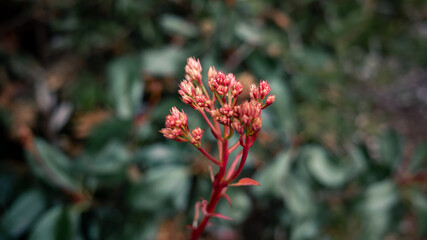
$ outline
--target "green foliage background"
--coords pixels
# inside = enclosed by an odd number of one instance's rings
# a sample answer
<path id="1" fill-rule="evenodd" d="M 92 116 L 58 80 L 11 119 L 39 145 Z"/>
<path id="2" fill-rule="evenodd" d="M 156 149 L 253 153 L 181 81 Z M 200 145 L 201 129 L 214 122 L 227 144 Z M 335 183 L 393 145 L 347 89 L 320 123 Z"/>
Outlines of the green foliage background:
<path id="1" fill-rule="evenodd" d="M 0 3 L 0 140 L 0 239 L 185 239 L 187 231 L 185 225 L 191 223 L 194 203 L 201 197 L 208 198 L 210 189 L 207 161 L 189 145 L 166 140 L 158 133 L 171 106 L 182 108 L 189 116 L 190 127 L 205 126 L 197 114 L 178 100 L 177 87 L 184 74 L 185 61 L 190 55 L 201 59 L 205 79 L 210 64 L 226 72 L 232 72 L 246 85 L 268 79 L 277 102 L 263 114 L 263 131 L 251 152 L 242 176 L 255 178 L 262 186 L 229 189 L 233 207 L 222 201 L 217 211 L 233 218 L 233 222 L 215 221 L 205 234 L 205 239 L 427 239 L 427 146 L 424 142 L 427 135 L 427 4 L 422 0 L 404 0 L 328 1 L 312 0 L 264 1 L 246 0 L 208 1 L 69 0 L 47 1 L 5 1 Z M 216 149 L 207 131 L 204 137 L 206 146 Z"/>

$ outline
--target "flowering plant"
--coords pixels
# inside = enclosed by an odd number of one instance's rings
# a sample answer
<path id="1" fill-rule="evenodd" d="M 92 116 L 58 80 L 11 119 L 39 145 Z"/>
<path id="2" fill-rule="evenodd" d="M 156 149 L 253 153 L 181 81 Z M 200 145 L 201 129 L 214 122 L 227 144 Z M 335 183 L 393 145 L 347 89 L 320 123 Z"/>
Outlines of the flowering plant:
<path id="1" fill-rule="evenodd" d="M 272 89 L 264 79 L 257 87 L 254 83 L 250 89 L 250 100 L 239 104 L 237 97 L 244 91 L 242 82 L 237 81 L 232 73 L 226 74 L 210 66 L 208 73 L 208 86 L 212 93 L 210 96 L 202 81 L 202 68 L 199 60 L 188 58 L 185 70 L 185 78 L 179 85 L 179 92 L 182 101 L 198 111 L 206 122 L 217 141 L 218 146 L 219 158 L 215 158 L 202 147 L 201 140 L 205 130 L 197 127 L 190 132 L 188 125 L 187 115 L 175 107 L 171 108 L 171 114 L 166 117 L 165 127 L 159 131 L 167 138 L 181 142 L 189 142 L 213 163 L 219 167 L 218 172 L 214 175 L 210 162 L 209 167 L 213 187 L 209 201 L 203 199 L 195 204 L 195 211 L 194 220 L 191 228 L 192 232 L 191 239 L 198 239 L 203 232 L 211 217 L 214 217 L 231 220 L 230 218 L 214 211 L 217 204 L 221 198 L 225 198 L 231 205 L 231 200 L 226 193 L 227 187 L 232 186 L 259 185 L 258 181 L 248 178 L 241 179 L 236 183 L 232 183 L 240 174 L 246 161 L 250 147 L 252 146 L 262 126 L 262 120 L 261 111 L 275 101 L 275 95 L 268 95 Z M 228 169 L 227 170 L 229 155 L 241 146 L 241 149 Z M 230 146 L 229 141 L 235 130 L 239 135 L 238 140 Z M 199 223 L 200 211 L 204 215 Z"/>

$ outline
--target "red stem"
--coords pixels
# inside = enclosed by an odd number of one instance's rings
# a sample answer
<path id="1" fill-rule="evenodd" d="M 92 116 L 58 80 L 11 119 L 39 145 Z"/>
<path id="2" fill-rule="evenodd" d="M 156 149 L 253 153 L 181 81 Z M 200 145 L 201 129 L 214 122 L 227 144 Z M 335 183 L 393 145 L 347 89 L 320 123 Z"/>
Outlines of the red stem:
<path id="1" fill-rule="evenodd" d="M 218 173 L 215 176 L 213 184 L 213 188 L 211 196 L 207 206 L 206 210 L 208 214 L 203 216 L 201 223 L 196 227 L 198 228 L 193 228 L 191 236 L 191 240 L 196 240 L 200 237 L 207 225 L 209 221 L 211 215 L 214 211 L 217 204 L 221 198 L 223 190 L 227 187 L 228 183 L 226 182 L 224 177 L 226 173 L 226 169 L 229 155 L 228 140 L 224 138 L 217 139 L 220 144 L 220 160 L 219 164 L 220 168 Z M 224 136 L 229 128 L 225 127 L 224 130 Z"/>
<path id="2" fill-rule="evenodd" d="M 215 164 L 219 166 L 220 166 L 220 162 L 218 161 L 214 158 L 207 152 L 206 151 L 206 150 L 200 147 L 201 148 L 196 148 L 203 154 L 211 161 Z"/>

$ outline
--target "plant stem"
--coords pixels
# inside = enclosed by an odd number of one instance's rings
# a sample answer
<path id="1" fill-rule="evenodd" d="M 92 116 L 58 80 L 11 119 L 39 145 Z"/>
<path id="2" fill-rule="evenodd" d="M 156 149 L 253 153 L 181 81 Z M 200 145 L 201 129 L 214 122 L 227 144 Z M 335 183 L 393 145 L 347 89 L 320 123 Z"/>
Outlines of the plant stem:
<path id="1" fill-rule="evenodd" d="M 220 167 L 219 171 L 214 178 L 213 187 L 210 199 L 206 208 L 207 214 L 204 215 L 202 220 L 198 227 L 192 230 L 191 240 L 197 240 L 201 235 L 206 227 L 208 223 L 212 213 L 214 213 L 215 208 L 222 196 L 223 191 L 225 190 L 228 184 L 225 180 L 226 169 L 229 155 L 228 142 L 227 138 L 219 138 L 218 142 L 220 146 L 220 158 L 219 167 Z M 224 135 L 227 133 L 228 129 L 226 126 L 224 129 Z"/>

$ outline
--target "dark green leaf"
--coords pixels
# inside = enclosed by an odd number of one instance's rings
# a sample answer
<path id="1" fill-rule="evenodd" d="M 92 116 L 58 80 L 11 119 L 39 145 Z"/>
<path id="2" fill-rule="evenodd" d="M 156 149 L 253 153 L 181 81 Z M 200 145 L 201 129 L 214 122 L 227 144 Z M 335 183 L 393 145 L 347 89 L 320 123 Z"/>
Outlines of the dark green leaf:
<path id="1" fill-rule="evenodd" d="M 392 130 L 387 130 L 381 137 L 379 141 L 380 147 L 380 151 L 382 159 L 382 164 L 392 169 L 394 169 L 398 164 L 403 156 L 403 141 L 401 137 L 396 131 Z"/>
<path id="2" fill-rule="evenodd" d="M 136 183 L 131 187 L 128 198 L 133 207 L 140 210 L 146 210 L 148 211 L 166 207 L 170 205 L 175 209 L 182 209 L 185 205 L 187 201 L 188 192 L 190 185 L 188 177 L 188 172 L 187 168 L 180 166 L 164 166 L 150 169 L 140 182 Z"/>
<path id="3" fill-rule="evenodd" d="M 148 74 L 162 77 L 167 76 L 173 76 L 181 69 L 182 69 L 185 64 L 186 57 L 187 57 L 182 49 L 173 47 L 165 47 L 167 48 L 156 49 L 152 49 L 142 52 L 142 66 L 144 73 Z"/>
<path id="4" fill-rule="evenodd" d="M 14 238 L 21 236 L 29 227 L 44 209 L 46 206 L 45 200 L 43 196 L 39 191 L 35 190 L 31 190 L 24 193 L 17 198 L 9 209 L 5 213 L 1 222 L 2 227 L 8 234 L 10 236 Z"/>
<path id="5" fill-rule="evenodd" d="M 38 175 L 49 183 L 57 186 L 63 188 L 67 189 L 71 191 L 77 191 L 81 189 L 81 186 L 79 181 L 74 173 L 72 163 L 69 158 L 56 148 L 50 145 L 43 140 L 36 138 L 35 143 L 37 154 L 28 157 L 29 162 L 33 169 Z"/>
<path id="6" fill-rule="evenodd" d="M 172 34 L 176 34 L 181 35 L 187 37 L 195 37 L 198 35 L 198 31 L 197 27 L 193 24 L 185 20 L 178 16 L 168 14 L 164 14 L 160 19 L 160 24 L 166 33 Z"/>
<path id="7" fill-rule="evenodd" d="M 135 56 L 123 56 L 125 57 L 118 58 L 109 64 L 107 72 L 108 81 L 109 81 L 110 92 L 114 100 L 116 113 L 120 119 L 129 119 L 134 116 L 135 113 L 139 106 L 142 99 L 143 87 L 143 82 L 141 78 L 140 58 Z"/>
<path id="8" fill-rule="evenodd" d="M 307 167 L 310 172 L 314 177 L 317 180 L 321 183 L 329 187 L 338 187 L 343 185 L 346 181 L 349 175 L 348 169 L 343 166 L 338 166 L 331 161 L 328 156 L 326 152 L 322 147 L 318 146 L 306 146 L 303 150 L 303 155 L 306 161 Z"/>

